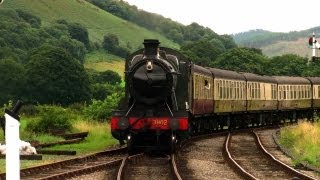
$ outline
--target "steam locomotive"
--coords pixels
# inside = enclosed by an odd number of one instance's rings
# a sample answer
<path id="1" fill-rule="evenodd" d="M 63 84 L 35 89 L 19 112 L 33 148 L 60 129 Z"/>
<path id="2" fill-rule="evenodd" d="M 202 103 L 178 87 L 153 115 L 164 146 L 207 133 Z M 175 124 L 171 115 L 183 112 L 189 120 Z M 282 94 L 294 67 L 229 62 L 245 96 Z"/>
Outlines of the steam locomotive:
<path id="1" fill-rule="evenodd" d="M 144 41 L 144 48 L 133 53 L 126 59 L 125 70 L 125 97 L 117 110 L 113 111 L 111 121 L 111 131 L 113 136 L 121 142 L 126 141 L 130 152 L 136 149 L 161 149 L 174 151 L 176 143 L 195 134 L 206 133 L 227 128 L 231 129 L 277 124 L 284 120 L 296 121 L 299 117 L 312 119 L 313 115 L 320 107 L 320 77 L 306 77 L 265 76 L 249 73 L 241 73 L 227 70 L 197 66 L 179 52 L 169 48 L 159 47 L 160 41 L 149 39 Z"/>

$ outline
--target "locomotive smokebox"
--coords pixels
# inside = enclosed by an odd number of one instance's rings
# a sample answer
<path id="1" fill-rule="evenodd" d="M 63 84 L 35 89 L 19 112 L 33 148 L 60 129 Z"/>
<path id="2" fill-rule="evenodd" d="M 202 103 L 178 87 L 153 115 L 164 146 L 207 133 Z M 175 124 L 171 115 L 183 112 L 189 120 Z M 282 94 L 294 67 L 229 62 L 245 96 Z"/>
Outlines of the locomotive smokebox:
<path id="1" fill-rule="evenodd" d="M 159 55 L 159 46 L 160 42 L 158 40 L 154 39 L 145 39 L 143 43 L 144 45 L 145 50 L 144 51 L 144 55 L 147 56 L 155 56 Z"/>
<path id="2" fill-rule="evenodd" d="M 168 100 L 171 96 L 172 89 L 174 89 L 176 78 L 175 70 L 168 60 L 165 54 L 161 50 L 159 46 L 160 42 L 155 39 L 145 39 L 143 43 L 145 48 L 139 59 L 131 62 L 130 70 L 128 76 L 128 80 L 129 90 L 131 95 L 136 101 L 136 102 L 148 105 L 162 104 Z"/>

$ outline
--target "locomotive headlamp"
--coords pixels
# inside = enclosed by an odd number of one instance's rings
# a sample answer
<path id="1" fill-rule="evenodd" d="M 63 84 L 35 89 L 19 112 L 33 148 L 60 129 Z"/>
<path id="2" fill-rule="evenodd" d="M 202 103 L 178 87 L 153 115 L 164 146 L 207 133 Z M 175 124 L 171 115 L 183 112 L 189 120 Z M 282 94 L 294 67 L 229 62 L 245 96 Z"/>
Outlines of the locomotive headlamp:
<path id="1" fill-rule="evenodd" d="M 0 0 L 0 4 L 2 4 L 4 1 L 5 0 Z"/>
<path id="2" fill-rule="evenodd" d="M 177 130 L 179 128 L 179 124 L 178 119 L 174 118 L 173 118 L 171 119 L 170 120 L 170 126 L 172 130 Z"/>
<path id="3" fill-rule="evenodd" d="M 148 60 L 146 64 L 146 67 L 147 71 L 152 71 L 153 69 L 153 64 L 151 60 Z"/>
<path id="4" fill-rule="evenodd" d="M 118 127 L 122 130 L 124 130 L 128 128 L 129 127 L 129 123 L 127 118 L 123 117 L 119 120 L 118 125 Z"/>

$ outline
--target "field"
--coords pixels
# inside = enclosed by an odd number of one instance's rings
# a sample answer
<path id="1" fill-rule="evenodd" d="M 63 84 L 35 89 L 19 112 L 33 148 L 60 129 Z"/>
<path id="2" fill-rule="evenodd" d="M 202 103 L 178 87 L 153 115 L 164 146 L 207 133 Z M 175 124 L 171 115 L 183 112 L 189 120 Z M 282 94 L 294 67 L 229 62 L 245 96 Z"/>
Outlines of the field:
<path id="1" fill-rule="evenodd" d="M 263 53 L 269 56 L 279 56 L 285 54 L 296 54 L 303 57 L 311 57 L 311 51 L 305 38 L 301 38 L 295 41 L 282 41 L 271 44 L 267 46 L 262 47 Z"/>
<path id="2" fill-rule="evenodd" d="M 122 78 L 123 80 L 124 76 L 124 73 L 125 63 L 124 59 L 119 57 L 108 54 L 106 52 L 102 51 L 94 51 L 96 52 L 92 52 L 86 55 L 85 60 L 85 65 L 84 63 L 85 68 L 89 69 L 93 69 L 100 72 L 108 70 L 111 70 L 117 72 Z"/>
<path id="3" fill-rule="evenodd" d="M 108 33 L 116 34 L 119 37 L 121 46 L 126 46 L 128 42 L 133 50 L 143 46 L 142 45 L 143 39 L 148 38 L 156 38 L 160 40 L 163 46 L 164 45 L 175 48 L 179 48 L 178 44 L 174 43 L 163 36 L 159 34 L 140 27 L 134 24 L 117 17 L 91 4 L 84 0 L 15 0 L 6 0 L 0 7 L 0 8 L 7 8 L 22 9 L 28 11 L 41 18 L 43 24 L 46 25 L 50 24 L 59 19 L 64 19 L 68 21 L 80 23 L 88 29 L 90 40 L 94 42 L 101 42 L 104 36 Z"/>
<path id="4" fill-rule="evenodd" d="M 306 162 L 310 164 L 319 168 L 320 166 L 320 124 L 319 122 L 312 124 L 308 122 L 298 122 L 300 123 L 296 126 L 292 127 L 287 127 L 282 129 L 280 135 L 280 143 L 285 147 L 289 149 L 296 159 L 295 160 L 295 164 L 300 164 L 298 163 Z"/>

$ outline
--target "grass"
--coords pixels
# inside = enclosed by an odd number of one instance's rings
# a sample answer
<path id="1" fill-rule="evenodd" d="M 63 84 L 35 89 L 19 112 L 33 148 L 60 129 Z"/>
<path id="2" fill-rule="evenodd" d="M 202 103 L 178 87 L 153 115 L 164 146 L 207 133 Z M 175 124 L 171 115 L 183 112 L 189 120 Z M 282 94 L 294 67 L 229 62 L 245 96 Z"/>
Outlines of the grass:
<path id="1" fill-rule="evenodd" d="M 90 63 L 107 62 L 120 61 L 124 61 L 124 58 L 119 57 L 111 54 L 108 54 L 106 51 L 102 50 L 96 50 L 98 51 L 94 51 L 86 54 L 85 59 L 85 63 Z"/>
<path id="2" fill-rule="evenodd" d="M 119 37 L 121 46 L 126 46 L 128 42 L 134 51 L 135 50 L 142 46 L 143 39 L 148 38 L 156 38 L 160 40 L 163 45 L 174 48 L 179 48 L 179 45 L 159 34 L 160 33 L 153 32 L 117 17 L 101 9 L 84 0 L 6 0 L 0 7 L 0 8 L 7 8 L 22 9 L 28 11 L 41 18 L 42 24 L 49 25 L 59 19 L 64 19 L 68 21 L 80 23 L 88 29 L 90 40 L 94 42 L 102 42 L 103 37 L 108 33 L 116 34 Z"/>
<path id="3" fill-rule="evenodd" d="M 117 144 L 117 140 L 113 138 L 110 132 L 110 126 L 107 122 L 102 123 L 93 121 L 79 120 L 75 120 L 73 123 L 73 127 L 75 132 L 81 132 L 88 131 L 89 133 L 87 138 L 83 142 L 75 144 L 55 146 L 45 149 L 58 150 L 73 150 L 77 151 L 77 155 L 83 155 L 100 151 L 107 148 L 109 146 Z M 32 138 L 32 140 L 36 140 L 42 143 L 47 142 L 54 142 L 58 140 L 62 140 L 62 138 L 47 135 L 39 134 L 41 135 L 30 134 L 25 128 L 29 120 L 33 119 L 31 118 L 22 117 L 21 124 L 20 128 L 21 130 L 20 136 L 22 140 L 24 140 Z M 33 161 L 21 160 L 21 168 L 25 168 L 33 166 L 41 165 L 63 160 L 66 159 L 74 158 L 74 156 L 63 156 L 47 155 L 43 155 L 43 160 L 39 161 Z M 0 173 L 5 172 L 5 160 L 0 158 Z M 0 130 L 0 141 L 4 141 L 3 133 Z"/>
<path id="4" fill-rule="evenodd" d="M 302 162 L 306 162 L 310 164 L 319 168 L 320 166 L 320 123 L 318 122 L 313 124 L 308 122 L 299 122 L 297 126 L 293 127 L 288 127 L 281 129 L 280 138 L 280 143 L 291 151 L 296 158 L 294 161 L 295 164 L 298 164 Z"/>
<path id="5" fill-rule="evenodd" d="M 117 72 L 124 80 L 124 76 L 125 62 L 122 58 L 105 53 L 107 52 L 101 51 L 95 51 L 86 55 L 85 60 L 85 65 L 84 63 L 85 68 L 97 70 L 96 71 L 102 72 L 107 70 L 111 70 Z"/>

